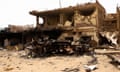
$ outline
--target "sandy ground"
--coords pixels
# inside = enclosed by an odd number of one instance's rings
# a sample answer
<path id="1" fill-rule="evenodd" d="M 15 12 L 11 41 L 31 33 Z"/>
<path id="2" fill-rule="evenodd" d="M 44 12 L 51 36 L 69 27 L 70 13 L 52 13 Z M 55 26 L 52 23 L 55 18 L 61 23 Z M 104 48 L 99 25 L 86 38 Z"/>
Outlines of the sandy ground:
<path id="1" fill-rule="evenodd" d="M 79 57 L 73 56 L 57 56 L 42 58 L 34 58 L 28 59 L 20 56 L 24 55 L 24 51 L 14 51 L 0 50 L 0 72 L 85 72 L 85 70 L 84 65 L 88 63 L 87 62 L 91 60 L 92 58 L 89 56 L 83 55 L 85 56 L 77 56 Z M 116 67 L 111 64 L 110 63 L 111 60 L 106 56 L 104 55 L 96 55 L 96 56 L 98 59 L 97 69 L 96 69 L 91 72 L 120 72 L 120 70 L 116 68 Z"/>

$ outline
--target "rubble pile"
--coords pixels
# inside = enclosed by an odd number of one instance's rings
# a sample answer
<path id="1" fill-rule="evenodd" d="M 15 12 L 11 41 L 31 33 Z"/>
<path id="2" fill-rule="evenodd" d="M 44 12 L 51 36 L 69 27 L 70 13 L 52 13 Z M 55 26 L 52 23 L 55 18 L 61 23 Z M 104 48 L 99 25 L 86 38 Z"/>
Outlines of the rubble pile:
<path id="1" fill-rule="evenodd" d="M 104 7 L 103 8 L 97 0 L 96 1 L 95 3 L 87 3 L 83 5 L 78 5 L 64 8 L 54 9 L 56 10 L 40 11 L 34 10 L 29 12 L 30 15 L 36 16 L 36 26 L 34 29 L 33 25 L 19 26 L 13 25 L 9 25 L 5 30 L 1 30 L 0 33 L 0 62 L 1 62 L 0 66 L 0 70 L 2 70 L 2 72 L 6 71 L 21 72 L 40 72 L 40 70 L 42 70 L 41 72 L 86 72 L 92 72 L 90 71 L 97 72 L 106 72 L 110 70 L 107 69 L 113 69 L 116 71 L 110 71 L 111 72 L 120 72 L 117 70 L 113 68 L 109 62 L 111 60 L 116 63 L 118 68 L 119 68 L 120 60 L 120 45 L 119 47 L 120 41 L 120 9 L 118 6 L 117 9 L 117 13 L 115 14 L 106 14 Z M 42 25 L 41 23 L 40 25 L 39 18 L 43 19 Z M 40 58 L 36 62 L 35 58 Z M 63 58 L 59 57 L 61 56 L 65 57 Z M 72 57 L 70 58 L 66 58 L 70 56 Z M 27 60 L 23 58 L 27 58 L 29 60 Z M 50 70 L 48 71 L 44 70 L 46 69 Z M 56 58 L 60 58 L 61 59 L 56 59 Z M 115 55 L 118 54 L 118 56 Z M 14 65 L 17 64 L 17 66 Z M 75 63 L 74 61 L 75 58 Z M 26 69 L 31 69 L 29 70 Z M 104 69 L 103 71 L 101 70 Z"/>

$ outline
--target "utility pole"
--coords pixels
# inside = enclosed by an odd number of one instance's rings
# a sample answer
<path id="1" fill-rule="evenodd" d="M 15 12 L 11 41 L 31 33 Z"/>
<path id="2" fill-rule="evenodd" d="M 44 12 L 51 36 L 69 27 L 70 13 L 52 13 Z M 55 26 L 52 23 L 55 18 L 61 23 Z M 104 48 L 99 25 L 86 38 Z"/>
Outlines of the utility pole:
<path id="1" fill-rule="evenodd" d="M 61 1 L 62 0 L 59 0 L 59 4 L 60 8 L 62 8 Z"/>

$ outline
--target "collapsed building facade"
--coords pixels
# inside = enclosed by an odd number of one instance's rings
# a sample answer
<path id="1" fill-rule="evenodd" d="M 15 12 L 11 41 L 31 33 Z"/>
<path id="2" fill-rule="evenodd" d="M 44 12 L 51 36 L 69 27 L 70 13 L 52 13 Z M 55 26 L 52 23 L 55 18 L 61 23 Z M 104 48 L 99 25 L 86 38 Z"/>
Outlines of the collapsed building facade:
<path id="1" fill-rule="evenodd" d="M 8 32 L 1 33 L 1 41 L 2 45 L 6 46 L 7 45 L 11 45 L 8 43 L 14 43 L 14 45 L 19 44 L 19 43 L 23 45 L 22 47 L 30 47 L 29 44 L 32 44 L 33 46 L 36 50 L 32 50 L 38 53 L 42 56 L 43 54 L 48 53 L 71 53 L 76 52 L 76 53 L 85 51 L 87 51 L 82 49 L 86 48 L 89 49 L 90 47 L 94 48 L 101 45 L 111 45 L 117 47 L 119 46 L 120 30 L 120 9 L 118 6 L 117 9 L 117 13 L 111 14 L 106 14 L 106 12 L 103 6 L 96 0 L 96 2 L 94 3 L 88 3 L 81 5 L 72 6 L 64 8 L 60 8 L 53 10 L 41 11 L 37 11 L 35 10 L 28 12 L 32 15 L 36 17 L 36 28 L 26 27 L 19 27 L 10 25 L 9 28 L 10 29 L 6 31 Z M 39 19 L 41 18 L 43 19 L 43 23 L 41 24 L 39 23 Z"/>
<path id="2" fill-rule="evenodd" d="M 119 37 L 120 21 L 119 17 L 120 18 L 119 8 L 117 6 L 117 13 L 113 14 L 106 14 L 106 12 L 103 6 L 97 1 L 94 3 L 87 3 L 82 5 L 72 6 L 65 8 L 61 8 L 53 10 L 43 11 L 35 11 L 35 10 L 30 12 L 30 14 L 36 16 L 36 24 L 38 29 L 54 27 L 59 28 L 59 27 L 64 28 L 62 29 L 68 30 L 66 34 L 66 31 L 62 34 L 61 38 L 67 36 L 65 37 L 70 36 L 74 37 L 74 39 L 78 37 L 86 35 L 89 36 L 99 44 L 103 44 L 101 43 L 104 42 L 104 39 L 99 37 L 104 36 L 109 40 L 111 40 L 110 36 L 114 37 L 113 42 L 115 38 L 116 43 L 117 42 L 119 42 Z M 39 24 L 39 17 L 43 19 L 43 24 Z"/>

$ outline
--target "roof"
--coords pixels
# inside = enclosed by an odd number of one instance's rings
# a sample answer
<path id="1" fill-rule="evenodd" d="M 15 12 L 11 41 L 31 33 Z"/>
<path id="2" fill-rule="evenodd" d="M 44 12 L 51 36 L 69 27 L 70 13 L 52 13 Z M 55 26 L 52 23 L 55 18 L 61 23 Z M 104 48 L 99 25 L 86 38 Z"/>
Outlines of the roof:
<path id="1" fill-rule="evenodd" d="M 25 31 L 29 30 L 27 31 L 34 29 L 33 25 L 27 25 L 21 26 L 13 25 L 9 25 L 8 27 L 8 31 L 11 32 L 16 33 Z"/>
<path id="2" fill-rule="evenodd" d="M 87 3 L 83 5 L 69 6 L 71 7 L 61 8 L 55 9 L 53 10 L 41 11 L 34 10 L 29 12 L 30 14 L 36 16 L 40 16 L 53 15 L 58 15 L 60 13 L 72 14 L 75 10 L 78 10 L 83 13 L 87 12 L 88 13 L 94 11 L 96 8 L 96 3 Z"/>

